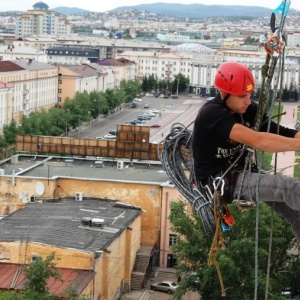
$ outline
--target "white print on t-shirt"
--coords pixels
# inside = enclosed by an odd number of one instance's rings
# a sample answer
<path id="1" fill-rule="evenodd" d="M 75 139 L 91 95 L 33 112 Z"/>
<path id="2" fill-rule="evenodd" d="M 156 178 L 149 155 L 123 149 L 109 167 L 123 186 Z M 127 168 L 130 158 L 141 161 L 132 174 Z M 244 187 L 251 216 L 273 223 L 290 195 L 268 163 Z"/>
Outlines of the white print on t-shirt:
<path id="1" fill-rule="evenodd" d="M 242 148 L 242 144 L 238 144 L 237 146 L 229 149 L 220 148 L 220 147 L 217 148 L 217 152 L 216 157 L 219 158 L 227 158 L 232 156 L 239 152 Z"/>

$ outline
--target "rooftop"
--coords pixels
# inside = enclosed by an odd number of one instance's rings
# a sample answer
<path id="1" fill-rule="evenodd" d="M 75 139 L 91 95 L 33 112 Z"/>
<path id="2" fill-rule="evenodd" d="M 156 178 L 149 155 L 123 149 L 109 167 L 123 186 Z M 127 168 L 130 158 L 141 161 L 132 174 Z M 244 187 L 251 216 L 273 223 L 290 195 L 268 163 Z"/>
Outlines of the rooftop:
<path id="1" fill-rule="evenodd" d="M 94 253 L 98 251 L 104 251 L 115 239 L 123 231 L 142 213 L 141 209 L 137 207 L 119 203 L 115 200 L 83 199 L 83 201 L 77 201 L 73 199 L 68 199 L 45 201 L 32 203 L 28 203 L 21 209 L 16 211 L 0 220 L 0 241 L 12 242 L 21 241 L 26 237 L 27 242 L 38 243 L 79 250 Z"/>
<path id="2" fill-rule="evenodd" d="M 169 179 L 160 162 L 156 161 L 130 161 L 125 159 L 121 160 L 123 165 L 122 168 L 117 169 L 117 160 L 115 159 L 91 157 L 86 158 L 68 157 L 53 157 L 28 155 L 24 156 L 20 155 L 15 159 L 8 159 L 0 164 L 0 169 L 2 169 L 5 175 L 10 175 L 31 177 L 44 178 L 69 177 L 74 178 L 87 179 L 85 178 L 107 181 L 140 182 L 152 184 L 162 184 L 170 180 Z M 104 163 L 99 168 L 99 161 Z"/>

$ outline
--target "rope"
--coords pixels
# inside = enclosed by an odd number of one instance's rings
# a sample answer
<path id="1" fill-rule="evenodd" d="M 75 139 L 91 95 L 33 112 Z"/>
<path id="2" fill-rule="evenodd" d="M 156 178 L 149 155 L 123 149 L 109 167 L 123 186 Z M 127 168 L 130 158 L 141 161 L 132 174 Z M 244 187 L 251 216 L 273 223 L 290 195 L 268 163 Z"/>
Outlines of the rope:
<path id="1" fill-rule="evenodd" d="M 186 127 L 179 123 L 172 124 L 172 127 L 170 132 L 165 138 L 163 142 L 163 148 L 160 157 L 163 166 L 172 183 L 176 186 L 180 193 L 189 201 L 201 220 L 206 234 L 213 235 L 215 231 L 215 224 L 213 210 L 213 196 L 210 191 L 199 182 L 196 178 L 192 161 L 191 137 L 192 133 L 188 128 L 190 125 Z"/>
<path id="2" fill-rule="evenodd" d="M 226 297 L 226 292 L 224 286 L 223 280 L 219 264 L 216 259 L 216 258 L 218 251 L 225 248 L 225 244 L 222 232 L 221 224 L 223 219 L 222 215 L 220 211 L 222 209 L 222 205 L 220 203 L 222 199 L 222 197 L 220 191 L 215 191 L 214 196 L 214 213 L 216 228 L 214 236 L 208 257 L 208 265 L 210 266 L 214 265 L 216 269 L 220 284 L 222 297 Z"/>

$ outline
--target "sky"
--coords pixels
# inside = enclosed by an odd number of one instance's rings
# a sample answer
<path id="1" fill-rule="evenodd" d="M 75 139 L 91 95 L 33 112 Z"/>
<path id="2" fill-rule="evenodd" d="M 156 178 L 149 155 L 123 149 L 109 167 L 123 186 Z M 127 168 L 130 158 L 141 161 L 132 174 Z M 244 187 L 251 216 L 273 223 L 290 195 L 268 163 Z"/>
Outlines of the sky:
<path id="1" fill-rule="evenodd" d="M 174 0 L 159 0 L 155 1 L 147 0 L 113 0 L 109 1 L 103 0 L 84 0 L 86 1 L 78 0 L 48 0 L 44 1 L 41 1 L 45 3 L 49 6 L 49 10 L 58 7 L 75 7 L 85 9 L 90 11 L 99 12 L 104 12 L 118 7 L 127 5 L 127 6 L 143 4 L 156 3 L 158 2 L 171 3 L 192 4 L 197 3 L 207 5 L 226 5 L 233 5 L 256 6 L 260 6 L 269 8 L 274 9 L 280 5 L 281 0 L 255 0 L 247 1 L 241 4 L 242 0 L 226 0 L 228 1 L 220 0 L 180 0 L 182 1 Z M 8 11 L 12 10 L 25 11 L 31 9 L 34 4 L 40 1 L 29 0 L 13 0 L 5 1 L 1 1 L 0 11 Z M 290 7 L 300 11 L 300 0 L 292 0 Z"/>

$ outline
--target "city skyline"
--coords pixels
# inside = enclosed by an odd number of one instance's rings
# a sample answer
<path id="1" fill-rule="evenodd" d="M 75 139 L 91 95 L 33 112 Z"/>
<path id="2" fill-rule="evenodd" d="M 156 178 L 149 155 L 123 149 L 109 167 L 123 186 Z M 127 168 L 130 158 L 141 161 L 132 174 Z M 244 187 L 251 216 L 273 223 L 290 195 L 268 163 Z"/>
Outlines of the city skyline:
<path id="1" fill-rule="evenodd" d="M 123 6 L 130 6 L 142 4 L 158 3 L 160 1 L 142 0 L 128 0 L 125 5 L 123 1 L 119 0 L 115 0 L 110 2 L 102 2 L 97 5 L 94 0 L 87 0 L 83 2 L 78 0 L 66 0 L 62 2 L 57 0 L 49 0 L 47 1 L 41 1 L 48 5 L 50 10 L 59 7 L 75 7 L 95 12 L 104 12 Z M 31 7 L 39 1 L 30 0 L 29 2 L 28 0 L 20 2 L 19 0 L 12 0 L 7 2 L 2 3 L 0 11 L 26 11 L 33 8 Z M 274 9 L 280 5 L 281 1 L 277 1 L 267 0 L 264 1 L 254 0 L 249 3 L 242 5 L 241 4 L 240 0 L 226 0 L 226 5 L 253 6 L 259 6 Z M 192 4 L 215 5 L 225 5 L 223 0 L 187 0 L 183 1 L 173 0 L 164 0 L 160 2 L 167 3 Z M 291 8 L 293 9 L 300 10 L 300 1 L 291 1 Z"/>

